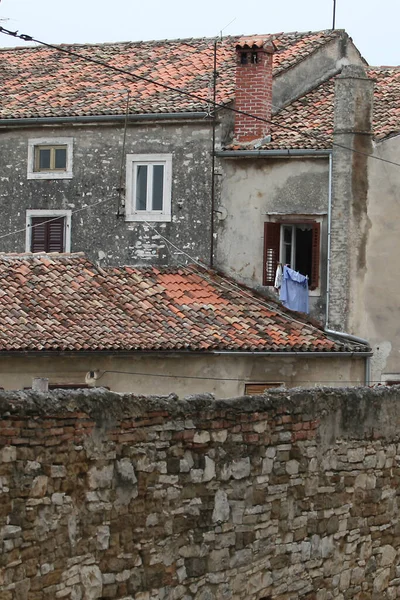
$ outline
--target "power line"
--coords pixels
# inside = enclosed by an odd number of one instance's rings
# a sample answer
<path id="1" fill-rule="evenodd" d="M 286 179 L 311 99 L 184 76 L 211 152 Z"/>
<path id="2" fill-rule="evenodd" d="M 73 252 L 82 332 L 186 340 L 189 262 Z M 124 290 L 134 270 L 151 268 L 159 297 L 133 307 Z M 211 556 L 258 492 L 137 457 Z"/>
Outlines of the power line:
<path id="1" fill-rule="evenodd" d="M 104 377 L 107 373 L 116 374 L 142 376 L 166 378 L 203 380 L 216 381 L 228 381 L 242 383 L 256 383 L 257 378 L 248 379 L 244 378 L 235 378 L 219 377 L 205 376 L 173 375 L 165 374 L 134 371 L 104 370 L 101 375 L 95 378 L 96 382 Z M 337 383 L 350 384 L 359 383 L 360 387 L 364 385 L 357 380 L 331 380 L 333 379 L 315 381 L 305 380 L 300 380 L 296 379 L 294 383 L 309 383 L 314 385 L 319 384 Z M 380 384 L 384 385 L 384 382 L 378 380 L 374 381 L 370 381 L 370 384 Z M 260 383 L 260 385 L 269 385 L 272 383 L 280 383 L 272 381 L 271 382 L 265 381 Z M 281 387 L 281 385 L 277 385 L 277 387 Z"/>
<path id="2" fill-rule="evenodd" d="M 270 124 L 275 125 L 279 128 L 298 133 L 303 136 L 318 140 L 322 139 L 322 135 L 326 136 L 326 134 L 317 134 L 310 132 L 300 131 L 296 128 L 281 124 L 277 125 L 270 119 L 267 119 L 227 105 L 222 103 L 215 102 L 210 99 L 208 100 L 201 96 L 141 75 L 135 74 L 95 58 L 89 57 L 63 47 L 39 40 L 27 34 L 18 34 L 18 31 L 12 31 L 0 26 L 0 33 L 26 41 L 30 41 L 80 59 L 114 71 L 120 74 L 131 77 L 188 97 L 198 101 L 202 104 L 206 103 L 214 106 L 214 108 L 220 108 Z M 334 146 L 377 160 L 400 167 L 400 163 L 386 159 L 334 142 L 329 142 Z"/>
<path id="3" fill-rule="evenodd" d="M 215 274 L 229 284 L 231 288 L 228 287 L 219 281 L 219 285 L 227 291 L 232 293 L 233 292 L 245 299 L 250 299 L 260 304 L 265 308 L 280 315 L 282 317 L 297 323 L 303 326 L 307 326 L 329 337 L 330 336 L 311 323 L 305 321 L 301 321 L 297 319 L 291 314 L 286 313 L 280 310 L 278 306 L 271 306 L 271 303 L 275 304 L 276 301 L 271 298 L 266 300 L 265 301 L 261 295 L 254 291 L 247 291 L 242 287 L 233 281 L 228 276 L 220 275 L 217 271 L 213 270 Z M 210 270 L 208 266 L 203 264 L 171 242 L 169 239 L 162 234 L 152 225 L 148 222 L 144 221 L 145 224 L 152 229 L 168 244 L 181 253 L 186 255 L 190 260 L 208 272 Z M 185 264 L 184 267 L 194 275 L 198 275 L 198 272 L 192 269 L 190 264 Z M 202 273 L 202 277 L 207 280 L 210 284 L 214 285 L 213 281 L 206 273 Z M 358 344 L 354 340 L 353 344 Z M 362 345 L 360 342 L 358 345 Z"/>
<path id="4" fill-rule="evenodd" d="M 71 215 L 93 208 L 101 204 L 115 199 L 114 197 L 109 197 L 111 198 L 106 198 L 95 203 L 94 204 L 85 206 L 75 210 L 71 211 Z M 26 226 L 25 228 L 12 231 L 2 235 L 0 235 L 0 239 L 2 239 L 22 232 L 26 232 Z M 59 219 L 60 215 L 53 218 L 49 218 L 46 222 L 51 222 Z M 41 223 L 37 223 L 39 224 L 29 226 L 29 229 L 33 229 L 42 225 Z"/>

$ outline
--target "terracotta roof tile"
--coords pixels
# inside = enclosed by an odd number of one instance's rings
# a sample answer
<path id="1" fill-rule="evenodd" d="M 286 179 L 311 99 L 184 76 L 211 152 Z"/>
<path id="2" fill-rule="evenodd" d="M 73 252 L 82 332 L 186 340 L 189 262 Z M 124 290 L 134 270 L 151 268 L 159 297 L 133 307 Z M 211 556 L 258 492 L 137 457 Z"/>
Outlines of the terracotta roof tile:
<path id="1" fill-rule="evenodd" d="M 91 264 L 83 254 L 16 254 L 10 255 L 0 254 L 0 352 L 38 350 L 70 351 L 88 350 L 97 351 L 175 351 L 182 350 L 201 351 L 214 350 L 327 352 L 356 351 L 367 350 L 364 346 L 350 342 L 344 343 L 328 336 L 321 329 L 301 315 L 288 311 L 272 300 L 267 299 L 214 272 L 197 267 L 153 268 L 136 268 L 128 267 L 100 269 Z"/>
<path id="2" fill-rule="evenodd" d="M 17 48 L 0 50 L 0 119 L 124 114 L 126 109 L 126 91 L 131 91 L 130 113 L 189 112 L 206 110 L 212 78 L 214 38 L 194 39 L 118 43 L 94 45 L 72 45 L 63 47 L 137 74 L 200 96 L 198 100 L 161 88 L 153 83 L 136 80 L 130 81 L 126 76 L 46 47 Z M 341 30 L 268 35 L 226 37 L 218 44 L 217 67 L 219 75 L 217 101 L 223 104 L 232 101 L 234 96 L 235 70 L 235 46 L 242 40 L 272 40 L 276 50 L 273 58 L 275 75 L 299 62 L 322 45 L 343 34 Z"/>

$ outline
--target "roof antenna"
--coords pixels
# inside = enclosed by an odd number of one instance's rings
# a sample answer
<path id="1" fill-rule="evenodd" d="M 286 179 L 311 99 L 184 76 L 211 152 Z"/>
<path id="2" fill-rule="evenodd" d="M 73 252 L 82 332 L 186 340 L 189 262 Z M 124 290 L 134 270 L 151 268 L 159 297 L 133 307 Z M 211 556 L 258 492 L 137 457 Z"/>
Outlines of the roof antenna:
<path id="1" fill-rule="evenodd" d="M 224 28 L 220 30 L 220 38 L 222 42 L 223 32 L 224 31 L 236 20 L 236 17 L 234 17 Z"/>
<path id="2" fill-rule="evenodd" d="M 333 17 L 332 30 L 335 30 L 336 11 L 336 0 L 333 0 Z"/>

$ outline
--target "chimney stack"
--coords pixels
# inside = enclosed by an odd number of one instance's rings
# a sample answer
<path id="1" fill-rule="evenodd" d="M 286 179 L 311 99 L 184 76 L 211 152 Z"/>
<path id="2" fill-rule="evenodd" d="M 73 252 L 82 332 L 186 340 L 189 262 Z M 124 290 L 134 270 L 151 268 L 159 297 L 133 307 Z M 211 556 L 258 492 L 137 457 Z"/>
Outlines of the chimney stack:
<path id="1" fill-rule="evenodd" d="M 272 79 L 274 46 L 270 39 L 253 39 L 242 39 L 236 46 L 237 63 L 236 72 L 235 107 L 236 109 L 270 121 L 272 110 Z M 270 131 L 270 123 L 253 118 L 239 113 L 235 113 L 234 139 L 238 142 L 249 142 L 259 140 L 267 137 Z"/>

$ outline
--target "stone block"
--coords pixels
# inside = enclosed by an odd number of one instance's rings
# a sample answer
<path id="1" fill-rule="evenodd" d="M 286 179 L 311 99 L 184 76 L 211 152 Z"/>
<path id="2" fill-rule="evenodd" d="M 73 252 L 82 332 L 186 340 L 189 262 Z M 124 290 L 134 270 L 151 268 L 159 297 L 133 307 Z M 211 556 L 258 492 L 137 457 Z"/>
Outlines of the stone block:
<path id="1" fill-rule="evenodd" d="M 17 457 L 17 450 L 15 446 L 4 446 L 0 451 L 0 463 L 8 463 L 16 461 Z"/>
<path id="2" fill-rule="evenodd" d="M 212 515 L 212 521 L 217 523 L 227 521 L 229 520 L 230 512 L 230 508 L 227 495 L 224 490 L 217 490 L 215 495 L 214 502 L 214 509 Z"/>
<path id="3" fill-rule="evenodd" d="M 249 456 L 239 460 L 234 460 L 231 464 L 231 473 L 233 478 L 238 480 L 239 479 L 247 478 L 250 474 L 251 468 L 250 460 Z"/>
<path id="4" fill-rule="evenodd" d="M 193 442 L 197 444 L 207 444 L 209 443 L 211 439 L 211 435 L 208 431 L 204 430 L 202 431 L 196 431 L 193 438 Z"/>
<path id="5" fill-rule="evenodd" d="M 205 558 L 193 557 L 195 558 L 189 558 L 185 559 L 185 566 L 186 572 L 188 577 L 201 577 L 207 573 L 207 559 Z"/>
<path id="6" fill-rule="evenodd" d="M 80 573 L 81 575 L 81 579 L 84 590 L 84 600 L 95 600 L 103 595 L 102 594 L 103 584 L 101 571 L 97 565 L 91 565 L 89 566 L 83 566 Z"/>

